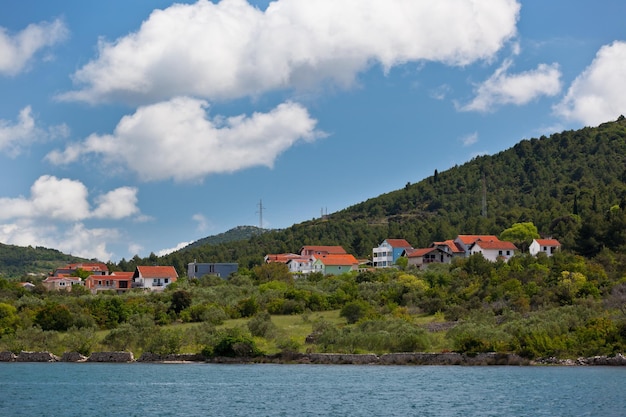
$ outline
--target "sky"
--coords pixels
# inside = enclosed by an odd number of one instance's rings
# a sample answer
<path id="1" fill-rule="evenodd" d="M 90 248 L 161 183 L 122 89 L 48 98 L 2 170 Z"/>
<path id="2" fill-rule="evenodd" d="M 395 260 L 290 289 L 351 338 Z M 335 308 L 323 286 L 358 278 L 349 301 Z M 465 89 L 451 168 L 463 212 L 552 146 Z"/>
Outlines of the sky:
<path id="1" fill-rule="evenodd" d="M 162 255 L 197 240 L 244 224 L 279 229 L 329 214 L 416 182 L 482 155 L 493 155 L 527 139 L 615 120 L 626 111 L 626 3 L 622 0 L 571 1 L 557 0 L 334 0 L 218 1 L 112 0 L 97 2 L 78 0 L 3 0 L 0 4 L 0 243 L 24 246 L 44 246 L 77 256 L 115 262 L 152 253 Z"/>

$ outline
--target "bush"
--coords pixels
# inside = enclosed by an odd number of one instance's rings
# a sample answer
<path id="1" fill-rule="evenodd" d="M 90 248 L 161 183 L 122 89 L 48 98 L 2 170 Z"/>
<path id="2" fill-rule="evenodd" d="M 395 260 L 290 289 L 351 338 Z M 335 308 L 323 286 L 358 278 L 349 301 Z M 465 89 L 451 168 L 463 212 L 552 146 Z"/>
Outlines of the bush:
<path id="1" fill-rule="evenodd" d="M 340 316 L 346 318 L 348 324 L 352 324 L 364 318 L 373 313 L 373 309 L 371 305 L 364 301 L 354 301 L 348 303 L 344 305 L 340 312 Z"/>
<path id="2" fill-rule="evenodd" d="M 250 334 L 245 333 L 241 328 L 231 328 L 220 332 L 215 345 L 213 346 L 208 345 L 203 348 L 202 354 L 207 357 L 219 356 L 230 357 L 250 357 L 257 356 L 261 354 Z"/>
<path id="3" fill-rule="evenodd" d="M 268 338 L 273 336 L 276 330 L 276 326 L 274 324 L 271 320 L 271 315 L 267 312 L 261 312 L 256 315 L 248 322 L 247 326 L 250 332 L 253 336 L 262 337 Z"/>

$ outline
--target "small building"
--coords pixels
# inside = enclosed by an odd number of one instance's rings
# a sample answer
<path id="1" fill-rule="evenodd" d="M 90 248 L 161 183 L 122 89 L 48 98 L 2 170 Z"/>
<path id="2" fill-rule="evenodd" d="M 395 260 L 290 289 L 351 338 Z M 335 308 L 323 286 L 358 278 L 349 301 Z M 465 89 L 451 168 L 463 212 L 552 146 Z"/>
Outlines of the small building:
<path id="1" fill-rule="evenodd" d="M 53 276 L 61 276 L 66 275 L 68 276 L 73 274 L 79 269 L 84 271 L 90 273 L 90 275 L 105 275 L 109 274 L 108 268 L 105 263 L 97 262 L 87 262 L 83 263 L 79 263 L 69 264 L 66 266 L 55 269 Z"/>
<path id="2" fill-rule="evenodd" d="M 84 285 L 84 284 L 80 277 L 60 276 L 50 276 L 45 279 L 42 284 L 46 290 L 51 291 L 55 290 L 62 291 L 70 291 L 74 285 Z"/>
<path id="3" fill-rule="evenodd" d="M 561 249 L 561 243 L 556 239 L 549 238 L 547 239 L 533 239 L 533 241 L 529 247 L 529 252 L 533 257 L 540 253 L 544 253 L 548 256 L 552 256 L 553 254 Z"/>
<path id="4" fill-rule="evenodd" d="M 216 276 L 222 278 L 228 278 L 232 274 L 238 272 L 238 263 L 202 263 L 192 262 L 188 264 L 187 275 L 190 279 L 195 278 L 199 278 L 206 275 L 211 275 Z"/>
<path id="5" fill-rule="evenodd" d="M 517 250 L 517 248 L 513 243 L 506 241 L 488 241 L 476 240 L 469 248 L 467 252 L 467 257 L 478 253 L 482 254 L 484 258 L 490 261 L 495 262 L 499 260 L 503 260 L 506 262 L 513 256 Z"/>
<path id="6" fill-rule="evenodd" d="M 416 249 L 409 251 L 407 251 L 402 255 L 408 257 L 408 266 L 414 266 L 420 269 L 423 269 L 430 264 L 435 263 L 451 263 L 453 255 L 447 252 L 439 247 L 435 246 L 435 247 Z"/>
<path id="7" fill-rule="evenodd" d="M 430 247 L 434 247 L 442 250 L 451 256 L 451 258 L 463 257 L 465 256 L 465 252 L 463 248 L 453 240 L 447 240 L 439 242 L 433 242 Z"/>
<path id="8" fill-rule="evenodd" d="M 302 257 L 300 256 L 295 258 L 289 259 L 286 263 L 291 273 L 303 274 L 307 274 L 313 271 L 313 267 L 314 257 Z"/>
<path id="9" fill-rule="evenodd" d="M 479 241 L 488 242 L 498 242 L 500 241 L 498 237 L 494 235 L 458 235 L 454 242 L 465 254 L 465 256 L 469 256 L 469 249 L 475 242 Z"/>
<path id="10" fill-rule="evenodd" d="M 329 254 L 327 255 L 322 255 L 314 259 L 312 266 L 313 272 L 320 272 L 324 275 L 339 275 L 348 272 L 358 270 L 359 265 L 357 260 L 352 254 Z"/>
<path id="11" fill-rule="evenodd" d="M 133 278 L 134 272 L 123 272 L 117 271 L 112 273 L 109 275 L 91 275 L 85 279 L 85 286 L 94 294 L 100 291 L 114 291 L 117 293 L 122 293 L 132 289 Z"/>
<path id="12" fill-rule="evenodd" d="M 374 268 L 383 268 L 393 266 L 398 258 L 401 257 L 404 251 L 412 251 L 413 247 L 404 239 L 386 239 L 377 247 L 373 249 L 373 255 L 372 260 Z"/>
<path id="13" fill-rule="evenodd" d="M 344 248 L 340 246 L 333 246 L 313 245 L 308 246 L 303 246 L 300 250 L 300 256 L 313 256 L 315 257 L 323 255 L 336 254 L 347 254 Z"/>
<path id="14" fill-rule="evenodd" d="M 140 288 L 152 291 L 161 291 L 166 287 L 177 280 L 178 274 L 173 266 L 137 266 L 132 278 L 133 279 L 132 286 L 134 288 Z"/>

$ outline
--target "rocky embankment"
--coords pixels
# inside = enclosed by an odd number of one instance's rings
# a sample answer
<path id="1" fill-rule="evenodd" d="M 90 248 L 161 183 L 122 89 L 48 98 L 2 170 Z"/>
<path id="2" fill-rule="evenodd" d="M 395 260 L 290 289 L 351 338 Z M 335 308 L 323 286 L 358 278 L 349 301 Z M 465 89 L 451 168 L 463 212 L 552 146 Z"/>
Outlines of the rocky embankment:
<path id="1" fill-rule="evenodd" d="M 526 359 L 514 354 L 500 353 L 489 353 L 467 354 L 450 352 L 442 353 L 392 353 L 380 355 L 372 354 L 295 353 L 274 355 L 267 355 L 245 358 L 237 358 L 217 357 L 207 358 L 199 354 L 175 354 L 161 355 L 150 353 L 144 353 L 136 361 L 132 352 L 95 352 L 87 357 L 75 352 L 67 352 L 60 357 L 49 352 L 21 352 L 17 354 L 10 352 L 0 352 L 0 362 L 90 362 L 123 363 L 137 362 L 150 363 L 184 363 L 195 362 L 240 364 L 245 363 L 334 364 L 375 365 L 448 365 L 471 366 L 519 366 L 532 365 L 547 366 L 551 365 L 566 366 L 626 366 L 626 357 L 621 354 L 613 356 L 598 356 L 574 359 L 543 358 L 535 360 Z"/>

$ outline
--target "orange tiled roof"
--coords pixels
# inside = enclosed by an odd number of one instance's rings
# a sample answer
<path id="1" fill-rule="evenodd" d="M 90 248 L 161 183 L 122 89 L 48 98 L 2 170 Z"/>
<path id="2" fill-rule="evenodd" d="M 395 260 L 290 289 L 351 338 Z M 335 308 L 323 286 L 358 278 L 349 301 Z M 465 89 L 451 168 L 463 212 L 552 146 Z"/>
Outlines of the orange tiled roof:
<path id="1" fill-rule="evenodd" d="M 445 240 L 447 241 L 439 242 L 433 242 L 433 245 L 440 246 L 447 246 L 454 253 L 464 253 L 463 249 L 459 247 L 455 241 L 451 240 Z"/>
<path id="2" fill-rule="evenodd" d="M 140 276 L 144 278 L 165 278 L 165 277 L 174 279 L 178 277 L 178 274 L 173 266 L 137 266 L 137 270 Z"/>
<path id="3" fill-rule="evenodd" d="M 412 247 L 408 241 L 404 239 L 387 239 L 385 240 L 391 247 L 398 248 L 408 248 Z"/>
<path id="4" fill-rule="evenodd" d="M 555 239 L 535 239 L 540 246 L 545 246 L 556 247 L 561 246 L 561 245 L 559 241 Z"/>
<path id="5" fill-rule="evenodd" d="M 289 253 L 285 253 L 281 254 L 268 254 L 265 258 L 267 263 L 276 262 L 285 263 L 292 259 L 300 258 L 300 255 Z"/>
<path id="6" fill-rule="evenodd" d="M 86 271 L 108 271 L 108 267 L 103 263 L 97 262 L 99 263 L 76 263 L 67 265 L 68 270 L 69 269 L 78 269 L 78 268 L 82 269 Z"/>
<path id="7" fill-rule="evenodd" d="M 430 248 L 424 248 L 416 249 L 413 251 L 408 253 L 407 256 L 408 257 L 412 258 L 417 257 L 421 257 L 433 251 L 437 250 L 436 248 L 432 247 Z"/>
<path id="8" fill-rule="evenodd" d="M 318 246 L 312 245 L 314 246 L 303 246 L 301 249 L 300 253 L 305 250 L 307 251 L 322 252 L 326 252 L 330 254 L 345 254 L 347 253 L 343 247 L 341 246 L 324 246 L 322 245 Z"/>
<path id="9" fill-rule="evenodd" d="M 479 246 L 483 249 L 492 250 L 517 250 L 517 247 L 513 243 L 506 241 L 485 241 L 479 240 L 474 243 Z"/>
<path id="10" fill-rule="evenodd" d="M 459 235 L 458 238 L 463 244 L 468 245 L 474 243 L 479 240 L 485 242 L 498 242 L 499 240 L 498 236 L 492 235 Z"/>
<path id="11" fill-rule="evenodd" d="M 324 255 L 317 257 L 324 265 L 328 266 L 333 265 L 331 266 L 354 265 L 358 265 L 358 261 L 353 255 L 349 254 L 327 254 L 329 255 Z"/>

